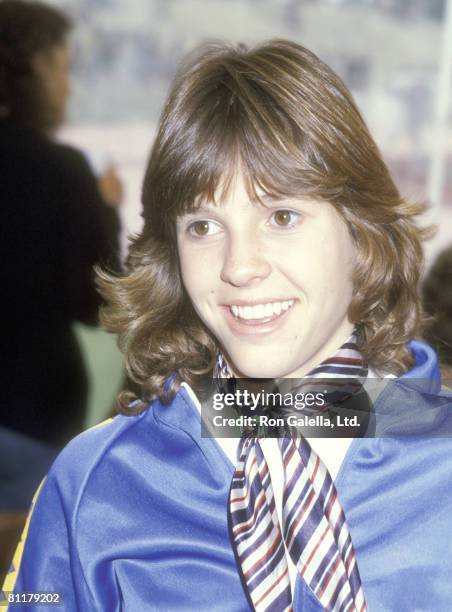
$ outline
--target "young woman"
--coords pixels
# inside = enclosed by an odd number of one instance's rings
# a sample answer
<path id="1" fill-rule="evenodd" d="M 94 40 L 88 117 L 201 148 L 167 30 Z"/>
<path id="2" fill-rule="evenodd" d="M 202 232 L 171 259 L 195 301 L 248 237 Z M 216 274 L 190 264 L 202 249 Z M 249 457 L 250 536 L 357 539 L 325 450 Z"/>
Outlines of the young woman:
<path id="1" fill-rule="evenodd" d="M 182 66 L 165 106 L 147 170 L 143 193 L 144 229 L 131 245 L 127 274 L 119 279 L 102 275 L 102 288 L 109 305 L 103 315 L 108 329 L 118 334 L 131 378 L 141 387 L 140 397 L 122 396 L 122 415 L 77 437 L 60 455 L 41 488 L 5 587 L 17 598 L 24 592 L 51 592 L 64 599 L 64 610 L 360 610 L 447 610 L 452 603 L 451 480 L 449 464 L 452 445 L 447 437 L 433 439 L 447 415 L 450 396 L 441 392 L 435 352 L 419 340 L 420 311 L 417 289 L 421 260 L 420 233 L 414 221 L 422 208 L 402 200 L 346 87 L 330 69 L 304 47 L 285 41 L 273 41 L 249 50 L 218 45 L 203 47 Z M 398 378 L 375 399 L 375 414 L 398 416 L 395 425 L 382 420 L 387 436 L 349 439 L 283 437 L 278 441 L 247 436 L 239 440 L 201 436 L 200 401 L 206 378 L 276 379 L 281 384 L 303 376 L 360 380 L 378 373 Z"/>

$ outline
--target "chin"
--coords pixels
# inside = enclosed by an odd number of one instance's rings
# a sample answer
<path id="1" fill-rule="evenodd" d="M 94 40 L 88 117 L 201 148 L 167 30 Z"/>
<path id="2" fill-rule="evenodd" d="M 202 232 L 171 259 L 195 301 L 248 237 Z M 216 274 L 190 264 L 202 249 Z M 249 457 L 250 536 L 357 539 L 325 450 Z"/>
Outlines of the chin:
<path id="1" fill-rule="evenodd" d="M 273 360 L 270 358 L 268 363 L 265 363 L 265 357 L 262 356 L 258 359 L 251 359 L 247 360 L 241 359 L 236 362 L 236 370 L 239 374 L 239 377 L 254 378 L 258 379 L 263 378 L 273 379 L 283 376 L 285 372 L 290 371 L 289 367 L 284 368 L 282 364 L 275 364 Z"/>

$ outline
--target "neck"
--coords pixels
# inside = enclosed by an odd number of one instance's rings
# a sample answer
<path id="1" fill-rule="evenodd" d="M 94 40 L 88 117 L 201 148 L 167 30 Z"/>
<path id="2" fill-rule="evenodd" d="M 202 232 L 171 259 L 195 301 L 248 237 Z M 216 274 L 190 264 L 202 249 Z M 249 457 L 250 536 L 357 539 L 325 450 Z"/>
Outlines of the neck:
<path id="1" fill-rule="evenodd" d="M 354 332 L 354 325 L 347 320 L 337 329 L 327 342 L 323 344 L 320 348 L 301 365 L 295 371 L 284 374 L 279 378 L 301 378 L 309 374 L 309 372 L 320 365 L 324 360 L 329 358 L 334 355 L 339 348 L 350 339 Z"/>

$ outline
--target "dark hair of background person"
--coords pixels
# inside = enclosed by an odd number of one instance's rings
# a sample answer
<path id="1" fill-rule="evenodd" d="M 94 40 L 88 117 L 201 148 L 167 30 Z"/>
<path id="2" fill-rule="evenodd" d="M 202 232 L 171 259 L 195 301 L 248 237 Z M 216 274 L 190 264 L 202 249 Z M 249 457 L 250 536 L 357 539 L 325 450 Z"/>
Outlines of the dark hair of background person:
<path id="1" fill-rule="evenodd" d="M 429 343 L 436 349 L 443 364 L 452 366 L 452 246 L 440 253 L 423 282 L 422 291 L 425 311 L 429 316 L 425 325 L 424 336 Z M 448 375 L 452 376 L 452 370 L 448 370 Z"/>
<path id="2" fill-rule="evenodd" d="M 313 198 L 333 204 L 347 224 L 357 247 L 353 296 L 348 318 L 360 328 L 360 348 L 368 364 L 375 369 L 399 374 L 409 368 L 413 360 L 405 343 L 420 332 L 421 313 L 418 286 L 422 257 L 420 240 L 424 235 L 415 222 L 425 206 L 403 200 L 346 86 L 335 73 L 309 50 L 290 41 L 274 40 L 247 50 L 243 44 L 236 48 L 218 43 L 201 47 L 182 65 L 165 105 L 145 176 L 142 198 L 145 227 L 129 248 L 128 273 L 120 278 L 102 274 L 99 283 L 107 303 L 102 320 L 109 331 L 119 334 L 119 345 L 125 356 L 129 377 L 143 387 L 143 401 L 126 408 L 133 396 L 127 393 L 119 398 L 124 412 L 143 410 L 150 398 L 168 396 L 163 381 L 173 374 L 172 391 L 184 380 L 199 390 L 200 376 L 212 371 L 216 350 L 215 341 L 194 312 L 180 278 L 174 228 L 176 217 L 206 201 L 221 200 L 239 166 L 248 184 L 249 197 L 256 198 L 256 187 L 273 196 Z"/>
<path id="3" fill-rule="evenodd" d="M 6 114 L 20 123 L 44 130 L 53 127 L 54 121 L 39 79 L 33 69 L 33 60 L 37 53 L 51 51 L 56 47 L 64 44 L 72 26 L 70 19 L 62 12 L 55 8 L 36 2 L 27 2 L 20 0 L 2 0 L 0 4 L 0 114 Z"/>

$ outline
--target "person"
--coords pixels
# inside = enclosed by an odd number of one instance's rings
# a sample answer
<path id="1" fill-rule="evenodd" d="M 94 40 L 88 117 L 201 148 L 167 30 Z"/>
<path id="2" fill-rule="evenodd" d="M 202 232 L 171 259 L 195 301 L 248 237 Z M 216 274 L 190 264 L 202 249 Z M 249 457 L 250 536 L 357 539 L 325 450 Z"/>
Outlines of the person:
<path id="1" fill-rule="evenodd" d="M 101 301 L 95 288 L 93 266 L 98 261 L 117 270 L 119 263 L 119 220 L 116 208 L 122 197 L 120 181 L 111 167 L 97 180 L 84 157 L 77 149 L 53 141 L 53 133 L 63 123 L 70 89 L 68 36 L 71 25 L 67 17 L 58 9 L 38 3 L 18 0 L 7 0 L 0 3 L 0 118 L 1 186 L 3 206 L 2 273 L 7 324 L 2 336 L 5 361 L 3 369 L 1 425 L 55 447 L 60 447 L 82 430 L 87 402 L 87 375 L 71 324 L 76 321 L 96 326 Z"/>
<path id="2" fill-rule="evenodd" d="M 346 86 L 320 59 L 299 44 L 277 39 L 251 48 L 214 44 L 201 47 L 182 64 L 165 105 L 146 172 L 142 196 L 144 227 L 130 246 L 127 271 L 122 277 L 100 272 L 100 284 L 107 303 L 102 319 L 109 330 L 118 334 L 128 371 L 141 393 L 120 395 L 123 414 L 77 437 L 62 452 L 41 487 L 4 587 L 17 610 L 22 592 L 49 592 L 69 610 L 304 610 L 448 610 L 452 601 L 450 531 L 450 436 L 433 436 L 449 423 L 451 395 L 442 390 L 435 351 L 419 339 L 422 318 L 417 287 L 422 254 L 417 216 L 422 208 L 401 198 Z M 386 385 L 375 394 L 368 421 L 376 419 L 375 436 L 308 436 L 286 429 L 276 438 L 246 432 L 240 437 L 203 434 L 211 425 L 205 409 L 212 403 L 206 386 L 213 377 L 213 411 L 234 402 L 242 418 L 238 397 L 250 397 L 254 388 L 288 389 L 291 400 L 318 384 L 344 389 L 349 399 L 373 377 Z M 335 405 L 328 399 L 326 417 Z"/>
<path id="3" fill-rule="evenodd" d="M 54 140 L 54 133 L 64 120 L 70 88 L 69 76 L 70 56 L 68 41 L 71 23 L 61 10 L 40 3 L 17 0 L 3 0 L 0 4 L 0 187 L 2 199 L 1 275 L 5 323 L 2 335 L 2 400 L 0 404 L 0 479 L 1 485 L 0 558 L 9 536 L 3 530 L 4 519 L 9 533 L 11 522 L 23 524 L 22 514 L 27 512 L 34 492 L 60 449 L 84 427 L 88 395 L 88 377 L 72 324 L 76 321 L 97 326 L 100 298 L 95 288 L 93 266 L 100 261 L 115 270 L 119 267 L 119 219 L 117 209 L 122 197 L 121 182 L 112 166 L 97 180 L 82 153 Z"/>

